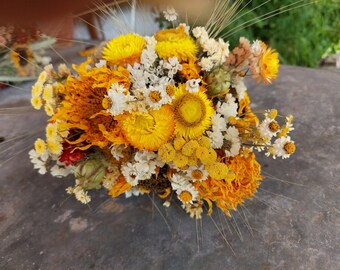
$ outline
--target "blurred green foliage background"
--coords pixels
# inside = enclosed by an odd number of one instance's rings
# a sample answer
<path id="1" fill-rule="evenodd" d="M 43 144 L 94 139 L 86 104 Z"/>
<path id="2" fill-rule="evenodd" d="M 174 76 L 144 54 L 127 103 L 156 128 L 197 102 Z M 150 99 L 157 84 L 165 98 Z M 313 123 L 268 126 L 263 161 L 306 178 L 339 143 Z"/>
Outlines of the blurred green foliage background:
<path id="1" fill-rule="evenodd" d="M 225 39 L 230 41 L 232 49 L 238 43 L 239 37 L 243 36 L 251 40 L 260 39 L 269 44 L 280 53 L 281 63 L 286 64 L 313 67 L 317 66 L 321 58 L 327 54 L 331 54 L 340 49 L 340 0 L 321 0 L 316 3 L 310 3 L 313 1 L 299 1 L 299 5 L 309 3 L 311 4 L 294 9 L 262 21 L 258 19 L 261 16 L 277 9 L 283 10 L 285 6 L 298 2 L 297 0 L 272 0 L 267 3 L 263 0 L 253 0 L 247 5 L 247 1 L 243 1 L 242 7 L 245 8 L 235 17 L 239 17 L 223 32 L 231 34 Z M 241 24 L 245 23 L 250 20 L 253 20 L 251 25 L 239 31 L 235 32 Z M 241 17 L 245 12 L 247 14 Z"/>

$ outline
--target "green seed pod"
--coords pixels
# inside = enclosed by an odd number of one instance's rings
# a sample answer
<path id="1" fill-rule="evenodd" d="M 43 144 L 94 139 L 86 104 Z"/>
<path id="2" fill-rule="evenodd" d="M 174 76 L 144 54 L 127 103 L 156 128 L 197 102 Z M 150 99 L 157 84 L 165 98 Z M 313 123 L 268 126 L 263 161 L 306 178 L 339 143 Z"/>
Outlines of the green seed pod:
<path id="1" fill-rule="evenodd" d="M 231 76 L 229 72 L 224 66 L 220 66 L 220 67 L 213 69 L 209 74 L 206 79 L 208 91 L 207 92 L 208 96 L 214 96 L 227 93 L 229 90 L 231 78 Z"/>
<path id="2" fill-rule="evenodd" d="M 104 157 L 102 156 L 100 156 L 94 155 L 90 157 L 83 161 L 78 164 L 75 170 L 75 174 L 76 180 L 80 181 L 79 182 L 79 185 L 88 190 L 91 189 L 97 189 L 102 188 L 100 184 L 102 180 L 105 175 L 107 167 Z"/>

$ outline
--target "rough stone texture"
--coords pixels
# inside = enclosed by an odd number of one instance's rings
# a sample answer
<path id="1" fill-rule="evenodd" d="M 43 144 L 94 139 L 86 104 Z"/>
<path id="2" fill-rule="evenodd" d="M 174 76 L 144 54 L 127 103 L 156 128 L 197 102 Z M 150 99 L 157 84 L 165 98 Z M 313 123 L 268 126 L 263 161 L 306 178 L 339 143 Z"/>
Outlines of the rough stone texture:
<path id="1" fill-rule="evenodd" d="M 258 154 L 264 174 L 275 176 L 266 178 L 255 198 L 233 214 L 231 219 L 226 219 L 216 210 L 212 217 L 205 216 L 200 224 L 189 218 L 174 201 L 171 208 L 164 208 L 156 197 L 154 206 L 151 197 L 109 199 L 104 191 L 93 193 L 93 201 L 88 208 L 65 193 L 65 188 L 73 184 L 73 178 L 57 179 L 48 175 L 42 176 L 33 170 L 27 155 L 29 145 L 38 135 L 42 136 L 46 118 L 42 112 L 26 109 L 20 114 L 0 115 L 1 135 L 8 139 L 20 133 L 39 132 L 22 141 L 10 143 L 12 148 L 6 153 L 1 146 L 0 189 L 0 269 L 8 270 L 31 269 L 188 269 L 322 269 L 335 270 L 340 269 L 340 248 L 339 244 L 340 210 L 339 182 L 340 112 L 339 73 L 326 70 L 317 70 L 283 66 L 279 78 L 270 88 L 250 82 L 249 89 L 254 109 L 278 108 L 281 114 L 292 113 L 295 117 L 295 131 L 292 135 L 298 147 L 295 155 L 289 160 L 273 160 Z M 26 90 L 8 89 L 0 92 L 0 107 L 29 105 L 29 84 L 24 84 Z M 203 241 L 199 249 L 197 234 Z M 162 218 L 157 209 L 162 212 L 166 221 Z M 7 163 L 2 161 L 12 157 Z M 202 234 L 198 233 L 201 224 Z M 17 156 L 12 155 L 21 151 Z"/>

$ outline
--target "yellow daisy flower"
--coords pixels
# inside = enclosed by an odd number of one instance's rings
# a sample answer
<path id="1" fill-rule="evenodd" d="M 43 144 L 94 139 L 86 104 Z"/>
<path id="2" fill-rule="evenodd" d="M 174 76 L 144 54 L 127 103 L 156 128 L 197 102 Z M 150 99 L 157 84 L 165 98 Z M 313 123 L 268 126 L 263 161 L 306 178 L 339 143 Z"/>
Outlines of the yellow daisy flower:
<path id="1" fill-rule="evenodd" d="M 32 105 L 34 109 L 39 110 L 42 106 L 42 101 L 40 97 L 41 96 L 36 96 L 38 97 L 32 97 L 31 102 Z"/>
<path id="2" fill-rule="evenodd" d="M 136 34 L 129 34 L 125 35 L 122 35 L 109 41 L 106 46 L 103 50 L 103 58 L 111 64 L 124 65 L 130 64 L 132 65 L 136 62 L 140 62 L 140 57 L 143 50 L 145 46 L 145 40 L 140 36 Z"/>
<path id="3" fill-rule="evenodd" d="M 118 122 L 120 122 L 122 130 L 123 135 L 131 145 L 138 149 L 154 150 L 158 148 L 162 145 L 168 142 L 174 131 L 175 126 L 173 110 L 170 106 L 166 105 L 157 110 L 153 110 L 148 113 L 144 113 L 134 112 L 130 114 L 121 115 L 117 117 Z"/>
<path id="4" fill-rule="evenodd" d="M 51 84 L 47 84 L 43 89 L 43 99 L 47 102 L 49 103 L 53 101 L 54 97 L 53 88 Z"/>
<path id="5" fill-rule="evenodd" d="M 175 89 L 175 97 L 173 103 L 173 107 L 175 116 L 176 124 L 176 128 L 175 132 L 178 136 L 182 136 L 186 139 L 194 139 L 199 137 L 210 127 L 211 123 L 211 117 L 214 111 L 211 101 L 207 97 L 205 93 L 201 92 L 194 93 L 190 93 L 185 90 L 185 85 L 181 84 Z"/>
<path id="6" fill-rule="evenodd" d="M 55 140 L 58 136 L 58 129 L 57 124 L 53 123 L 49 123 L 46 128 L 46 138 L 50 140 Z"/>
<path id="7" fill-rule="evenodd" d="M 48 116 L 52 116 L 54 113 L 54 109 L 52 105 L 50 104 L 45 104 L 45 111 Z"/>
<path id="8" fill-rule="evenodd" d="M 38 154 L 43 155 L 46 151 L 46 144 L 42 139 L 38 138 L 35 142 L 34 144 L 35 148 L 35 150 Z"/>
<path id="9" fill-rule="evenodd" d="M 166 29 L 159 32 L 155 35 L 157 42 L 155 49 L 160 58 L 165 59 L 176 56 L 180 62 L 187 61 L 192 58 L 195 58 L 197 53 L 198 53 L 198 49 L 195 42 L 185 31 L 185 27 L 182 25 L 175 29 Z"/>
<path id="10" fill-rule="evenodd" d="M 42 94 L 43 90 L 43 84 L 38 82 L 36 83 L 32 86 L 32 93 L 31 91 L 32 97 L 38 97 Z"/>
<path id="11" fill-rule="evenodd" d="M 63 149 L 62 144 L 60 141 L 55 140 L 47 139 L 47 145 L 49 149 L 52 154 L 60 155 L 61 154 Z"/>

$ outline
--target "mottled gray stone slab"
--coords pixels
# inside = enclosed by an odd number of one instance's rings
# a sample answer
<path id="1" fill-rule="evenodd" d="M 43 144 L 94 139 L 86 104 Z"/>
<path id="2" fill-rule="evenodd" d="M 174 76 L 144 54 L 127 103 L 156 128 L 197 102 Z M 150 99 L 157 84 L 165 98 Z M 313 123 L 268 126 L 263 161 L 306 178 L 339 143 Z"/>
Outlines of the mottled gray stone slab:
<path id="1" fill-rule="evenodd" d="M 93 197 L 90 207 L 82 205 L 64 192 L 66 187 L 73 184 L 73 178 L 57 179 L 48 175 L 42 176 L 33 170 L 27 155 L 29 145 L 37 135 L 13 146 L 11 150 L 1 154 L 1 160 L 11 157 L 16 152 L 23 151 L 0 167 L 0 269 L 8 270 L 31 269 L 137 269 L 288 269 L 319 269 L 335 270 L 340 269 L 340 248 L 339 244 L 340 218 L 340 161 L 340 81 L 338 72 L 283 66 L 278 80 L 269 88 L 261 85 L 249 87 L 254 109 L 278 108 L 282 114 L 292 113 L 295 117 L 295 131 L 292 135 L 298 148 L 296 154 L 289 160 L 273 160 L 258 154 L 264 173 L 273 175 L 280 179 L 266 178 L 254 200 L 247 202 L 246 206 L 233 213 L 233 218 L 226 221 L 216 210 L 212 217 L 204 216 L 202 223 L 202 245 L 198 251 L 196 223 L 185 214 L 174 201 L 171 208 L 164 208 L 157 197 L 153 206 L 151 197 L 145 196 L 127 199 L 108 199 L 104 190 L 98 193 L 92 193 Z M 27 109 L 22 114 L 0 116 L 1 136 L 10 137 L 23 132 L 41 131 L 42 136 L 46 118 L 43 113 Z M 0 93 L 0 106 L 28 105 L 29 84 L 25 84 L 23 91 L 19 92 L 14 89 L 5 90 Z M 155 207 L 161 211 L 166 221 L 161 216 Z"/>

